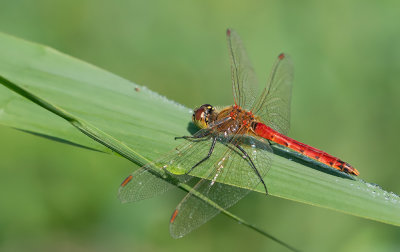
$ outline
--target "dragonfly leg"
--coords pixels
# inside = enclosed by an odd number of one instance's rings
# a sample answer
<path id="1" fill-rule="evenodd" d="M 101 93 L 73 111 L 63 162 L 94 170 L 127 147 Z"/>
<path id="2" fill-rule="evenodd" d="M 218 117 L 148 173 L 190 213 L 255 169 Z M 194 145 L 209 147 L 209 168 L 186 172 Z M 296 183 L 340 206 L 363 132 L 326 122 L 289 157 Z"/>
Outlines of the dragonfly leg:
<path id="1" fill-rule="evenodd" d="M 239 145 L 235 145 L 235 147 L 241 151 L 249 161 L 251 165 L 251 166 L 256 174 L 259 178 L 263 185 L 265 189 L 266 194 L 268 195 L 268 191 L 265 183 L 262 177 L 261 176 L 261 175 L 256 167 L 250 157 L 244 149 Z"/>
<path id="2" fill-rule="evenodd" d="M 211 156 L 215 146 L 216 142 L 216 138 L 214 137 L 212 141 L 212 143 L 209 151 L 206 157 L 201 160 L 192 167 L 191 167 L 189 171 L 185 173 L 187 175 L 196 167 L 198 166 L 205 161 Z"/>
<path id="3" fill-rule="evenodd" d="M 197 139 L 200 137 L 190 136 L 179 136 L 181 137 L 176 137 L 174 138 L 175 140 L 180 139 L 190 140 L 193 139 Z"/>
<path id="4" fill-rule="evenodd" d="M 198 140 L 204 138 L 209 137 L 210 133 L 210 132 L 206 131 L 208 132 L 203 132 L 199 134 L 197 132 L 195 135 L 191 136 L 183 136 L 173 138 L 176 140 L 178 139 L 193 140 Z"/>

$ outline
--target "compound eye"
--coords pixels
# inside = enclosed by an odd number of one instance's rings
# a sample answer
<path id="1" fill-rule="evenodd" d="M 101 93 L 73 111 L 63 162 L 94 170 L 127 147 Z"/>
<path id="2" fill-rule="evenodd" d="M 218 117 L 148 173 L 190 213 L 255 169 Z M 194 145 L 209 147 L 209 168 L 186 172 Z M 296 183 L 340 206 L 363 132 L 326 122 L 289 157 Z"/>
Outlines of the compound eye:
<path id="1" fill-rule="evenodd" d="M 194 119 L 195 121 L 199 121 L 204 120 L 205 116 L 205 111 L 204 107 L 201 107 L 195 111 L 194 114 Z"/>
<path id="2" fill-rule="evenodd" d="M 205 105 L 203 105 L 194 111 L 194 113 L 192 119 L 195 125 L 200 128 L 202 129 L 207 128 L 208 122 L 208 120 L 209 112 L 214 108 L 206 103 Z"/>

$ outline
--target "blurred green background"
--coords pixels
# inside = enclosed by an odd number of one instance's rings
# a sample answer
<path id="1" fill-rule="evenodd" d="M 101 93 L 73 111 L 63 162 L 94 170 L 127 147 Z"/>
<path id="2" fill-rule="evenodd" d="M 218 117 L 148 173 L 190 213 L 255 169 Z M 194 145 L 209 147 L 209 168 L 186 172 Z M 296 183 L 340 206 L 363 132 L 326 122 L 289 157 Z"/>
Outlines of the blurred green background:
<path id="1" fill-rule="evenodd" d="M 400 5 L 398 1 L 284 1 L 248 1 L 237 3 L 230 1 L 99 1 L 1 0 L 0 5 L 0 31 L 53 47 L 61 51 L 99 66 L 138 84 L 143 85 L 188 107 L 193 107 L 206 103 L 224 105 L 232 103 L 229 60 L 225 42 L 225 28 L 232 27 L 241 35 L 260 80 L 264 84 L 276 56 L 282 51 L 290 54 L 295 65 L 295 78 L 292 103 L 292 124 L 290 136 L 340 157 L 352 164 L 361 172 L 361 179 L 381 185 L 387 191 L 400 192 L 398 161 L 399 152 L 400 100 L 400 28 L 399 15 Z M 242 251 L 287 251 L 282 247 L 223 216 L 219 216 L 181 240 L 169 238 L 168 223 L 172 211 L 184 194 L 178 191 L 135 204 L 121 205 L 116 196 L 120 181 L 136 167 L 120 158 L 56 143 L 1 126 L 0 166 L 0 251 L 216 251 L 221 250 Z M 331 211 L 260 194 L 252 193 L 230 210 L 235 213 L 304 251 L 398 251 L 400 244 L 400 228 Z"/>

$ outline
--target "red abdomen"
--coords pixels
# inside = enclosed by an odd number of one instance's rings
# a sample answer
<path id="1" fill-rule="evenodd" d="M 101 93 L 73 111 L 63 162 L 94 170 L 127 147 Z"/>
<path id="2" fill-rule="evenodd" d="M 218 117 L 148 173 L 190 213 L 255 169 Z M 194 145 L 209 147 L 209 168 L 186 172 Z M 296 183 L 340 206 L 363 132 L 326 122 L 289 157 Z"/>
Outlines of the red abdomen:
<path id="1" fill-rule="evenodd" d="M 290 149 L 300 153 L 310 158 L 318 161 L 331 167 L 344 172 L 358 176 L 359 172 L 353 167 L 349 164 L 325 152 L 290 138 L 276 131 L 262 123 L 257 123 L 254 128 L 255 133 L 259 136 L 284 146 Z"/>

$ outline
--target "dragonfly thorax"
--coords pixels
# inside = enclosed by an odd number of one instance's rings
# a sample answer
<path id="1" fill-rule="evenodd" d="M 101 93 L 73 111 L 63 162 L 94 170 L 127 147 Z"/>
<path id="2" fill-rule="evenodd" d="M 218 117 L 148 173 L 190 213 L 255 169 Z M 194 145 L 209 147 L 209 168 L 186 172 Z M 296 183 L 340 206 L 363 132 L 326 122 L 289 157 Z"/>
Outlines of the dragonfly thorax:
<path id="1" fill-rule="evenodd" d="M 218 126 L 218 130 L 225 133 L 229 135 L 232 134 L 244 134 L 249 133 L 258 121 L 258 117 L 257 119 L 251 112 L 244 109 L 237 105 L 233 105 L 225 108 L 218 112 L 216 118 L 216 122 L 213 123 Z"/>

